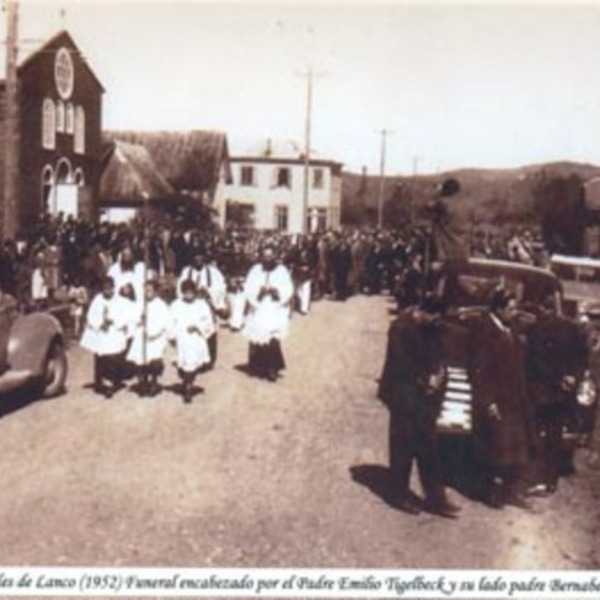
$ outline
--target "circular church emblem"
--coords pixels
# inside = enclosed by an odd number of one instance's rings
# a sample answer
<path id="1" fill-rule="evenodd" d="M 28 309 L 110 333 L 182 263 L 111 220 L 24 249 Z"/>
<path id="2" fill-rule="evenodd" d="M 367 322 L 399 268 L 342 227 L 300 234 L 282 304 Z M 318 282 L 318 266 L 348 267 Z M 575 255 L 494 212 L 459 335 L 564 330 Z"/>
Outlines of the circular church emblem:
<path id="1" fill-rule="evenodd" d="M 62 99 L 67 99 L 72 95 L 74 84 L 74 70 L 73 63 L 70 52 L 65 48 L 60 48 L 56 54 L 54 71 L 55 77 L 55 81 L 58 92 Z"/>

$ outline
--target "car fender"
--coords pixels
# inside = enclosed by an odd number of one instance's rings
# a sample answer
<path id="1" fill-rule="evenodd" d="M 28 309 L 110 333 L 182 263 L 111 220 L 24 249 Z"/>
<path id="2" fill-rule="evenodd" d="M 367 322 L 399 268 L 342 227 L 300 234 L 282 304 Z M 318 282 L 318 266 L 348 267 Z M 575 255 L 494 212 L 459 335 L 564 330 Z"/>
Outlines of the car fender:
<path id="1" fill-rule="evenodd" d="M 8 361 L 12 370 L 29 370 L 34 375 L 42 375 L 46 356 L 51 344 L 57 340 L 63 343 L 63 330 L 58 320 L 51 315 L 44 313 L 31 313 L 17 318 L 12 327 L 8 347 Z"/>

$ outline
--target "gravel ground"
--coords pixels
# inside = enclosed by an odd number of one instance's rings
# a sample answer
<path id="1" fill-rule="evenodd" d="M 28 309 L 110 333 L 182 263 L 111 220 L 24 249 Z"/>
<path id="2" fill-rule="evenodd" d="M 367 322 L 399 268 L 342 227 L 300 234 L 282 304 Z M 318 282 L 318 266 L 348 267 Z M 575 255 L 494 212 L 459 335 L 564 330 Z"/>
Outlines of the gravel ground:
<path id="1" fill-rule="evenodd" d="M 55 400 L 32 403 L 1 417 L 0 453 L 3 458 L 3 492 L 0 496 L 0 565 L 337 567 L 547 569 L 600 569 L 600 475 L 594 453 L 578 455 L 578 473 L 563 481 L 556 496 L 537 501 L 533 513 L 510 507 L 497 512 L 450 490 L 450 497 L 464 508 L 460 520 L 451 521 L 424 514 L 414 518 L 391 508 L 380 485 L 385 476 L 387 411 L 375 398 L 376 381 L 382 365 L 389 314 L 387 299 L 358 297 L 344 303 L 318 302 L 309 316 L 293 318 L 291 334 L 284 346 L 288 367 L 283 379 L 274 384 L 250 378 L 239 367 L 246 362 L 246 344 L 241 335 L 221 330 L 218 367 L 198 380 L 206 390 L 187 406 L 169 389 L 154 399 L 142 399 L 125 390 L 109 401 L 97 397 L 86 386 L 91 380 L 91 357 L 75 346 L 69 350 L 71 367 L 67 394 Z M 176 381 L 171 366 L 163 378 L 168 387 Z"/>

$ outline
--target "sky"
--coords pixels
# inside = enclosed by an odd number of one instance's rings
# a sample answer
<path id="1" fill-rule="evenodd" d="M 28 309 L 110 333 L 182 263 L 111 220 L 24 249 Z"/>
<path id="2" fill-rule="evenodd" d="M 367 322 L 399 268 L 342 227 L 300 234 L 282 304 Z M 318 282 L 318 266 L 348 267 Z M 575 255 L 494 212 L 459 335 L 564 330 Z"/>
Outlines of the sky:
<path id="1" fill-rule="evenodd" d="M 380 172 L 382 155 L 386 174 L 432 173 L 463 167 L 506 168 L 557 160 L 583 161 L 600 164 L 600 0 L 583 4 L 533 1 L 459 4 L 447 1 L 374 3 L 333 1 L 305 3 L 213 2 L 203 1 L 21 0 L 19 7 L 20 58 L 24 58 L 62 28 L 68 29 L 105 88 L 103 122 L 105 129 L 219 130 L 226 132 L 232 155 L 260 146 L 268 138 L 304 144 L 307 103 L 307 70 L 314 70 L 310 148 L 319 156 L 343 162 L 346 170 L 359 172 L 364 165 L 372 175 Z M 387 132 L 382 153 L 382 129 Z"/>

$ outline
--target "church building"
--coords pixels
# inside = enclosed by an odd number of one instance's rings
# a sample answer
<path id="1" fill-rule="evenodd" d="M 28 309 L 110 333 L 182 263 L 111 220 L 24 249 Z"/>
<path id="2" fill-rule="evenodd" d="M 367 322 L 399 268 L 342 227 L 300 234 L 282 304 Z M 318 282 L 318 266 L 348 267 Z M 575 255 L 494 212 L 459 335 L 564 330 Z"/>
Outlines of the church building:
<path id="1" fill-rule="evenodd" d="M 15 206 L 17 231 L 34 222 L 45 214 L 56 215 L 92 217 L 101 171 L 102 143 L 101 136 L 103 87 L 68 32 L 61 31 L 17 66 L 17 111 L 16 145 L 18 157 L 14 160 L 16 197 Z M 5 148 L 7 131 L 7 80 L 0 82 L 0 144 Z M 6 168 L 5 161 L 0 161 L 0 197 L 4 203 Z"/>

